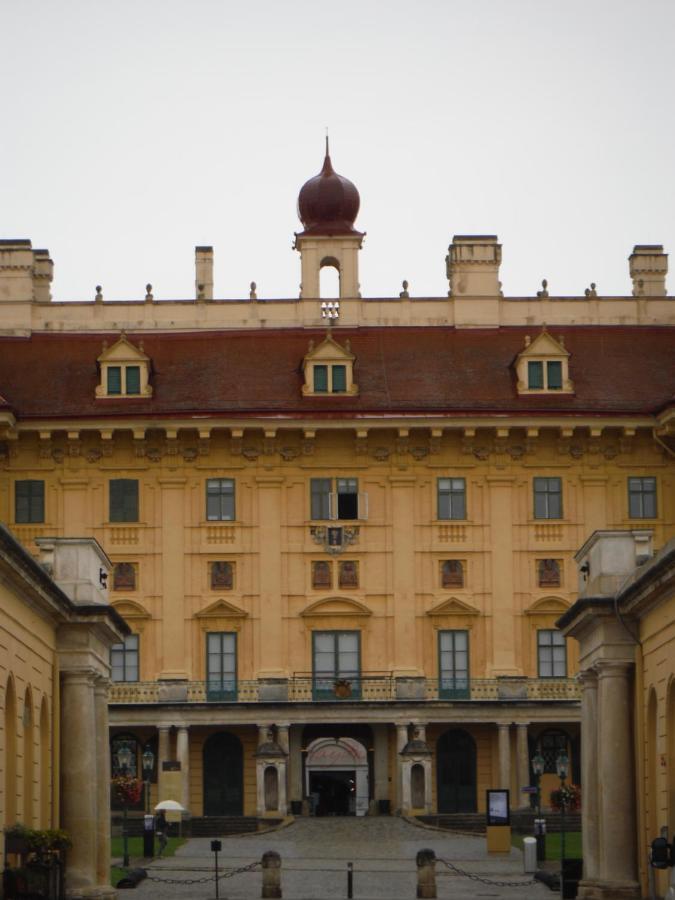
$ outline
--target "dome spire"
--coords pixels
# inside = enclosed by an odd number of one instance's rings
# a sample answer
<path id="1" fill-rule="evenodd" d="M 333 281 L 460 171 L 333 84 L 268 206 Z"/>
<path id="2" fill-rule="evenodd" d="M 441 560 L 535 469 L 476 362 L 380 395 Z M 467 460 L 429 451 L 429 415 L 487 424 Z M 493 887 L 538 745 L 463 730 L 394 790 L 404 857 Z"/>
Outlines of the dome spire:
<path id="1" fill-rule="evenodd" d="M 325 156 L 320 173 L 305 183 L 300 191 L 298 199 L 298 213 L 307 234 L 335 235 L 360 234 L 353 228 L 360 204 L 359 193 L 351 181 L 335 172 L 330 156 L 328 129 L 326 129 L 325 144 Z"/>
<path id="2" fill-rule="evenodd" d="M 326 127 L 325 146 L 325 156 L 321 174 L 334 174 L 332 163 L 330 158 L 329 143 L 328 127 Z"/>

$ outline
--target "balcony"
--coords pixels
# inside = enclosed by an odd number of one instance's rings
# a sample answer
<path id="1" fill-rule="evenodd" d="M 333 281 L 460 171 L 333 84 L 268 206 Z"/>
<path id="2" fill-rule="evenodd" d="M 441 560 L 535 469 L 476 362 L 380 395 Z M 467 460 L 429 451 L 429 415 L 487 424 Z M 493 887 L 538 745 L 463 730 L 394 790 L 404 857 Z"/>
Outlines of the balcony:
<path id="1" fill-rule="evenodd" d="M 215 688 L 207 682 L 116 682 L 111 685 L 109 699 L 112 705 L 166 704 L 290 702 L 294 703 L 359 702 L 415 702 L 446 701 L 467 703 L 535 701 L 544 702 L 560 701 L 564 702 L 579 701 L 581 697 L 580 684 L 575 678 L 529 678 L 457 679 L 451 684 L 446 678 L 441 682 L 436 678 L 396 678 L 390 673 L 363 673 L 351 678 L 330 679 L 297 672 L 288 679 L 275 679 L 273 684 L 265 680 L 244 680 Z"/>

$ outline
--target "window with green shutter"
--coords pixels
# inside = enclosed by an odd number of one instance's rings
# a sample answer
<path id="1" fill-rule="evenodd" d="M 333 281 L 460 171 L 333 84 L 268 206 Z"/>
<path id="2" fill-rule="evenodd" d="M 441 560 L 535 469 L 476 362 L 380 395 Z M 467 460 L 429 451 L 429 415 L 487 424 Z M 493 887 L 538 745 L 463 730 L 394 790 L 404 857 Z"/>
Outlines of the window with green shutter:
<path id="1" fill-rule="evenodd" d="M 439 696 L 446 699 L 469 698 L 469 643 L 468 630 L 446 630 L 438 632 L 439 676 Z"/>
<path id="2" fill-rule="evenodd" d="M 562 390 L 562 363 L 559 361 L 547 361 L 547 388 L 550 390 Z"/>
<path id="3" fill-rule="evenodd" d="M 107 366 L 107 393 L 110 395 L 117 395 L 121 394 L 121 366 Z"/>
<path id="4" fill-rule="evenodd" d="M 139 522 L 139 484 L 137 479 L 112 479 L 109 483 L 109 502 L 110 522 Z"/>
<path id="5" fill-rule="evenodd" d="M 346 367 L 343 365 L 332 365 L 332 393 L 341 393 L 346 391 Z"/>
<path id="6" fill-rule="evenodd" d="M 110 654 L 111 664 L 111 677 L 114 682 L 134 682 L 139 680 L 139 635 L 127 635 L 123 642 L 112 645 Z"/>
<path id="7" fill-rule="evenodd" d="M 534 519 L 562 519 L 562 485 L 560 477 L 534 477 L 533 482 L 534 506 Z"/>
<path id="8" fill-rule="evenodd" d="M 15 520 L 16 524 L 35 523 L 41 523 L 45 522 L 44 505 L 44 480 L 21 480 L 15 482 Z"/>
<path id="9" fill-rule="evenodd" d="M 532 390 L 535 389 L 543 389 L 543 363 L 540 361 L 528 361 L 528 388 Z"/>
<path id="10" fill-rule="evenodd" d="M 207 699 L 211 701 L 216 700 L 235 700 L 237 695 L 237 654 L 236 633 L 222 632 L 207 633 Z"/>
<path id="11" fill-rule="evenodd" d="M 140 366 L 127 366 L 125 370 L 126 388 L 126 393 L 130 395 L 140 394 Z"/>
<path id="12" fill-rule="evenodd" d="M 315 365 L 313 369 L 314 383 L 314 391 L 317 393 L 323 393 L 328 391 L 328 367 L 325 365 Z"/>
<path id="13" fill-rule="evenodd" d="M 208 521 L 235 521 L 235 483 L 233 478 L 217 478 L 215 479 L 207 479 L 206 486 L 206 516 Z"/>
<path id="14" fill-rule="evenodd" d="M 314 699 L 352 699 L 360 697 L 360 631 L 318 631 L 313 633 L 313 688 Z"/>

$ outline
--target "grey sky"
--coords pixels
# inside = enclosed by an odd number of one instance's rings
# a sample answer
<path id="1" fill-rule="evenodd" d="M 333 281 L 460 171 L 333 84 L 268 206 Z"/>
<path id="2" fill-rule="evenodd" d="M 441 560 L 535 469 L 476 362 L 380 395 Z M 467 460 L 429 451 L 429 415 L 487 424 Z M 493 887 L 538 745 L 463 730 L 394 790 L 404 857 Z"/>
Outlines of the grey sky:
<path id="1" fill-rule="evenodd" d="M 158 299 L 194 297 L 194 245 L 214 245 L 216 297 L 247 296 L 249 282 L 256 279 L 261 297 L 297 296 L 301 270 L 292 248 L 297 191 L 321 166 L 325 125 L 329 126 L 334 167 L 356 183 L 363 201 L 357 225 L 368 233 L 361 256 L 361 283 L 364 296 L 395 296 L 406 277 L 415 296 L 447 293 L 444 258 L 454 233 L 497 233 L 503 244 L 502 279 L 506 295 L 533 294 L 545 275 L 554 294 L 580 294 L 594 280 L 600 293 L 629 294 L 627 257 L 635 243 L 663 243 L 675 255 L 675 51 L 675 2 L 671 0 L 454 0 L 305 2 L 301 0 L 58 0 L 2 0 L 0 11 L 1 132 L 0 137 L 0 237 L 31 237 L 34 246 L 50 248 L 55 264 L 54 299 L 93 299 L 95 284 L 102 283 L 106 299 L 141 298 L 149 280 Z"/>

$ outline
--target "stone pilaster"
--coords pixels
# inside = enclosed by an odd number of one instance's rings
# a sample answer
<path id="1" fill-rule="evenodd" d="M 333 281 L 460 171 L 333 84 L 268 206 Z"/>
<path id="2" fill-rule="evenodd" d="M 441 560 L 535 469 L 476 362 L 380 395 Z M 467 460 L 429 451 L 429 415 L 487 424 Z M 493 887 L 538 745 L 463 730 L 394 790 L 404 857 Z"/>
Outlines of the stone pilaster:
<path id="1" fill-rule="evenodd" d="M 163 767 L 162 763 L 170 759 L 170 726 L 162 724 L 157 726 L 158 734 L 158 754 L 157 762 L 158 784 L 158 798 L 160 801 L 166 799 L 163 789 L 164 787 Z"/>
<path id="2" fill-rule="evenodd" d="M 97 839 L 97 885 L 109 887 L 110 883 L 111 834 L 110 829 L 110 760 L 108 714 L 108 679 L 100 677 L 95 680 L 94 692 L 95 714 L 97 785 L 97 817 L 96 821 Z"/>
<path id="3" fill-rule="evenodd" d="M 390 477 L 392 504 L 392 541 L 394 650 L 393 669 L 395 676 L 414 676 L 419 674 L 415 653 L 415 642 L 414 638 L 416 626 L 415 605 L 415 564 L 414 503 L 416 480 L 414 476 L 403 475 Z"/>
<path id="4" fill-rule="evenodd" d="M 582 808 L 582 837 L 584 874 L 584 881 L 595 881 L 599 875 L 600 835 L 598 785 L 598 770 L 599 766 L 598 753 L 598 673 L 591 668 L 579 674 L 582 688 L 581 715 L 581 751 L 583 799 Z"/>
<path id="5" fill-rule="evenodd" d="M 389 795 L 389 765 L 388 742 L 388 728 L 386 724 L 382 723 L 372 725 L 374 740 L 374 777 L 375 781 L 374 790 L 374 798 L 376 801 L 388 799 Z"/>
<path id="6" fill-rule="evenodd" d="M 517 751 L 517 784 L 518 796 L 512 803 L 513 808 L 519 808 L 529 806 L 529 795 L 524 793 L 523 788 L 529 786 L 530 782 L 529 748 L 528 745 L 528 724 L 524 723 L 517 723 L 516 747 Z"/>
<path id="7" fill-rule="evenodd" d="M 397 805 L 399 810 L 403 810 L 403 770 L 401 754 L 408 741 L 409 733 L 408 723 L 404 724 L 396 724 L 396 767 Z"/>
<path id="8" fill-rule="evenodd" d="M 176 756 L 181 766 L 181 805 L 188 810 L 190 809 L 190 804 L 189 785 L 190 781 L 189 760 L 189 729 L 185 726 L 179 726 L 177 731 L 176 748 Z"/>
<path id="9" fill-rule="evenodd" d="M 301 801 L 303 798 L 302 769 L 302 751 L 301 747 L 302 731 L 302 726 L 298 725 L 291 725 L 289 731 L 289 798 L 293 801 Z"/>
<path id="10" fill-rule="evenodd" d="M 99 772 L 97 746 L 94 689 L 97 674 L 92 668 L 61 673 L 61 817 L 62 827 L 70 834 L 73 846 L 67 853 L 66 888 L 69 896 L 89 896 L 98 884 L 98 787 L 96 782 Z"/>
<path id="11" fill-rule="evenodd" d="M 511 756 L 510 743 L 510 726 L 507 724 L 499 724 L 498 727 L 498 783 L 497 788 L 504 789 L 510 789 Z"/>
<path id="12" fill-rule="evenodd" d="M 280 587 L 282 583 L 281 556 L 282 527 L 281 506 L 281 489 L 285 479 L 274 476 L 261 476 L 256 479 L 258 499 L 259 553 L 259 578 L 260 590 L 259 607 L 260 623 L 258 631 L 259 646 L 257 660 L 258 678 L 282 678 L 287 675 L 282 657 L 282 610 Z"/>

